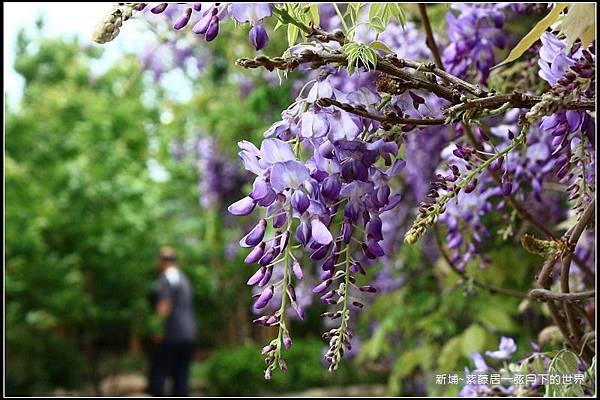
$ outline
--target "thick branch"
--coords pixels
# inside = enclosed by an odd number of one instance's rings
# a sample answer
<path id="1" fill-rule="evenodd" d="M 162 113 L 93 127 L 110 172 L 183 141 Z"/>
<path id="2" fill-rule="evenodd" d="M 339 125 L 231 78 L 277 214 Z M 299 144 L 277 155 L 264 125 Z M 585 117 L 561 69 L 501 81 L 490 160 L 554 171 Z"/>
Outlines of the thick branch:
<path id="1" fill-rule="evenodd" d="M 569 230 L 568 235 L 569 233 L 568 239 L 569 243 L 573 246 L 575 246 L 586 227 L 593 219 L 595 214 L 595 198 L 588 205 L 582 214 L 579 220 L 572 230 Z"/>
<path id="2" fill-rule="evenodd" d="M 554 300 L 568 302 L 578 302 L 583 301 L 589 298 L 595 297 L 595 290 L 581 292 L 575 293 L 558 293 L 550 290 L 538 288 L 539 289 L 533 289 L 529 292 L 529 296 L 536 299 L 544 301 L 549 299 Z"/>
<path id="3" fill-rule="evenodd" d="M 376 70 L 400 79 L 401 82 L 405 82 L 411 87 L 428 91 L 456 105 L 445 110 L 445 113 L 451 117 L 467 110 L 479 111 L 494 110 L 508 103 L 511 108 L 530 108 L 542 101 L 542 97 L 529 95 L 516 92 L 509 94 L 499 94 L 477 99 L 468 99 L 463 102 L 461 93 L 457 90 L 438 83 L 435 78 L 431 79 L 420 73 L 406 71 L 391 61 L 393 57 L 379 57 L 377 62 Z M 347 56 L 339 52 L 317 53 L 307 48 L 298 55 L 285 58 L 278 57 L 272 58 L 261 56 L 251 59 L 244 58 L 237 60 L 237 64 L 246 68 L 258 68 L 263 67 L 270 71 L 275 69 L 286 70 L 293 70 L 304 64 L 311 64 L 315 68 L 328 64 L 347 65 Z M 577 110 L 595 110 L 595 100 L 582 100 L 580 101 L 569 101 L 562 105 L 562 109 Z M 455 77 L 454 82 L 465 90 L 469 87 L 469 91 L 476 91 L 475 87 L 462 83 L 458 84 L 459 80 Z M 434 70 L 440 75 L 440 69 Z"/>
<path id="4" fill-rule="evenodd" d="M 529 109 L 538 103 L 542 101 L 542 97 L 524 94 L 516 91 L 511 94 L 501 94 L 493 95 L 483 98 L 468 100 L 462 103 L 456 105 L 445 110 L 445 113 L 450 116 L 455 115 L 463 111 L 470 110 L 480 111 L 496 109 L 508 103 L 513 108 L 525 108 Z M 571 110 L 595 110 L 596 106 L 594 100 L 577 100 L 564 103 L 561 108 Z"/>
<path id="5" fill-rule="evenodd" d="M 277 57 L 272 59 L 264 56 L 260 56 L 254 59 L 238 59 L 237 64 L 246 68 L 254 68 L 263 67 L 270 71 L 274 70 L 275 68 L 283 70 L 291 70 L 295 69 L 302 64 L 312 63 L 314 68 L 327 64 L 334 64 L 347 65 L 347 56 L 339 52 L 317 53 L 311 50 L 307 49 L 297 55 L 286 58 Z M 403 70 L 384 58 L 379 56 L 377 61 L 376 70 L 408 82 L 414 87 L 428 91 L 455 104 L 460 103 L 460 92 L 441 85 L 435 81 L 435 76 L 431 81 L 420 74 Z"/>

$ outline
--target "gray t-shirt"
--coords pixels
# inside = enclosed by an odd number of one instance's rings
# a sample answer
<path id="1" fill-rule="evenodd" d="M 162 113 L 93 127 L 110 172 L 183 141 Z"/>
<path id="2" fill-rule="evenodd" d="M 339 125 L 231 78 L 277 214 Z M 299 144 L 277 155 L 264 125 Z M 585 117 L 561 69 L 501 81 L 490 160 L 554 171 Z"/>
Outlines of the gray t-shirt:
<path id="1" fill-rule="evenodd" d="M 172 305 L 171 311 L 166 320 L 165 329 L 165 341 L 170 342 L 185 342 L 194 341 L 196 334 L 196 324 L 194 316 L 192 287 L 187 277 L 178 268 L 168 267 L 161 275 L 157 283 L 156 289 L 158 302 L 169 298 Z"/>

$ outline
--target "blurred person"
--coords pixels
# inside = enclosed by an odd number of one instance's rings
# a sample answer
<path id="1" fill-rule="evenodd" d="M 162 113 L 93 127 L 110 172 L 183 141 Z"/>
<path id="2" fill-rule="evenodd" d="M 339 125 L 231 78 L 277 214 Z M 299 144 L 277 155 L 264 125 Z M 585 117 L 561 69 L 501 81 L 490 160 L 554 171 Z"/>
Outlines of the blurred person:
<path id="1" fill-rule="evenodd" d="M 172 396 L 188 396 L 188 386 L 189 368 L 193 353 L 196 333 L 196 324 L 193 307 L 193 291 L 189 280 L 177 265 L 175 252 L 173 248 L 167 246 L 160 248 L 158 271 L 160 276 L 154 285 L 152 296 L 154 312 L 161 322 L 161 331 L 153 336 L 153 348 L 151 349 L 148 389 L 151 396 L 163 396 L 165 381 L 169 376 L 172 380 Z"/>

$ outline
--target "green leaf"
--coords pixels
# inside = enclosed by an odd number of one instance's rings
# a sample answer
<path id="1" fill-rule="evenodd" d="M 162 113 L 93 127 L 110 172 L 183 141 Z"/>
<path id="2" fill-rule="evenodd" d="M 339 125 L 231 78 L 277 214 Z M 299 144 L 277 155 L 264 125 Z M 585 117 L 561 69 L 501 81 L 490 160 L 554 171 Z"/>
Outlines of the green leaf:
<path id="1" fill-rule="evenodd" d="M 311 15 L 312 21 L 315 25 L 319 25 L 320 21 L 320 16 L 317 4 L 314 3 L 310 5 L 310 9 L 309 10 Z"/>
<path id="2" fill-rule="evenodd" d="M 382 33 L 386 28 L 385 24 L 382 19 L 378 16 L 375 16 L 370 22 L 370 26 L 376 30 L 377 32 Z"/>
<path id="3" fill-rule="evenodd" d="M 382 3 L 372 3 L 370 4 L 369 15 L 369 21 L 371 21 L 374 17 L 378 16 L 380 12 L 383 5 Z"/>
<path id="4" fill-rule="evenodd" d="M 375 41 L 371 43 L 370 42 L 369 47 L 375 50 L 381 50 L 390 53 L 394 53 L 386 44 L 380 41 Z"/>
<path id="5" fill-rule="evenodd" d="M 396 18 L 400 23 L 403 29 L 404 27 L 405 29 L 406 21 L 406 15 L 404 11 L 400 5 L 398 4 L 396 4 L 397 11 L 395 15 Z"/>
<path id="6" fill-rule="evenodd" d="M 561 375 L 573 374 L 578 372 L 578 364 L 579 360 L 576 354 L 568 350 L 561 350 L 552 360 L 549 367 L 548 373 L 552 375 L 558 374 Z M 578 384 L 572 384 L 568 385 L 560 384 L 548 384 L 546 387 L 546 397 L 564 397 L 583 396 L 583 388 Z"/>
<path id="7" fill-rule="evenodd" d="M 293 46 L 296 42 L 299 32 L 299 30 L 297 26 L 292 24 L 288 24 L 287 34 L 289 46 Z"/>
<path id="8" fill-rule="evenodd" d="M 471 324 L 467 329 L 462 336 L 462 340 L 461 347 L 462 353 L 465 357 L 469 357 L 473 352 L 481 352 L 484 348 L 487 332 L 478 324 Z"/>
<path id="9" fill-rule="evenodd" d="M 570 374 L 574 373 L 578 371 L 578 358 L 573 352 L 569 351 L 563 351 L 556 356 L 552 362 L 555 371 L 561 374 Z"/>
<path id="10" fill-rule="evenodd" d="M 564 34 L 567 40 L 567 47 L 566 51 L 569 52 L 573 43 L 578 39 L 581 39 L 583 48 L 587 48 L 587 47 L 595 37 L 596 11 L 596 5 L 591 3 L 587 4 L 583 3 L 571 3 L 568 8 L 568 12 L 564 18 L 560 23 L 559 31 Z"/>
<path id="11" fill-rule="evenodd" d="M 438 360 L 438 368 L 440 373 L 448 373 L 454 371 L 457 364 L 459 360 L 461 355 L 462 341 L 463 340 L 461 336 L 456 336 L 447 341 L 441 350 Z"/>
<path id="12" fill-rule="evenodd" d="M 377 53 L 367 45 L 360 43 L 351 42 L 344 45 L 341 50 L 347 57 L 348 72 L 351 76 L 357 67 L 362 64 L 367 70 L 374 69 L 377 64 Z"/>
<path id="13" fill-rule="evenodd" d="M 393 3 L 387 3 L 384 5 L 383 12 L 383 17 L 384 21 L 389 22 L 394 15 Z"/>
<path id="14" fill-rule="evenodd" d="M 477 315 L 477 321 L 480 321 L 501 332 L 510 333 L 514 332 L 516 327 L 511 316 L 511 312 L 515 312 L 515 307 L 513 302 L 507 303 L 497 297 L 493 297 L 481 304 L 481 308 Z"/>
<path id="15" fill-rule="evenodd" d="M 516 60 L 538 40 L 546 29 L 558 19 L 561 12 L 567 7 L 568 3 L 558 3 L 547 16 L 537 23 L 534 27 L 511 51 L 506 59 L 490 69 L 494 69 L 507 64 Z"/>

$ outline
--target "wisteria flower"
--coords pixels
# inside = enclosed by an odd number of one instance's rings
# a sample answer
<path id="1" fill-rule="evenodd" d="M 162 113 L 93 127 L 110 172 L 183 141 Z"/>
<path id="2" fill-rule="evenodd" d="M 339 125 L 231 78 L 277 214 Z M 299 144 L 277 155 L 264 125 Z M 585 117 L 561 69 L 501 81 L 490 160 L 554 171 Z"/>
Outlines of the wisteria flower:
<path id="1" fill-rule="evenodd" d="M 486 351 L 486 355 L 492 358 L 499 360 L 508 360 L 512 354 L 517 351 L 517 347 L 515 341 L 511 338 L 502 336 L 500 341 L 499 350 L 495 351 Z"/>
<path id="2" fill-rule="evenodd" d="M 271 170 L 271 176 L 270 178 L 273 189 L 280 193 L 289 188 L 296 189 L 302 184 L 309 179 L 308 169 L 301 163 L 295 160 L 290 160 L 283 162 L 276 162 Z"/>
<path id="3" fill-rule="evenodd" d="M 268 43 L 269 39 L 266 31 L 260 22 L 265 18 L 272 15 L 272 5 L 269 3 L 249 3 L 245 4 L 241 3 L 233 3 L 230 10 L 233 18 L 239 23 L 250 22 L 252 26 L 249 32 L 249 39 L 252 46 L 257 50 L 263 49 Z"/>

